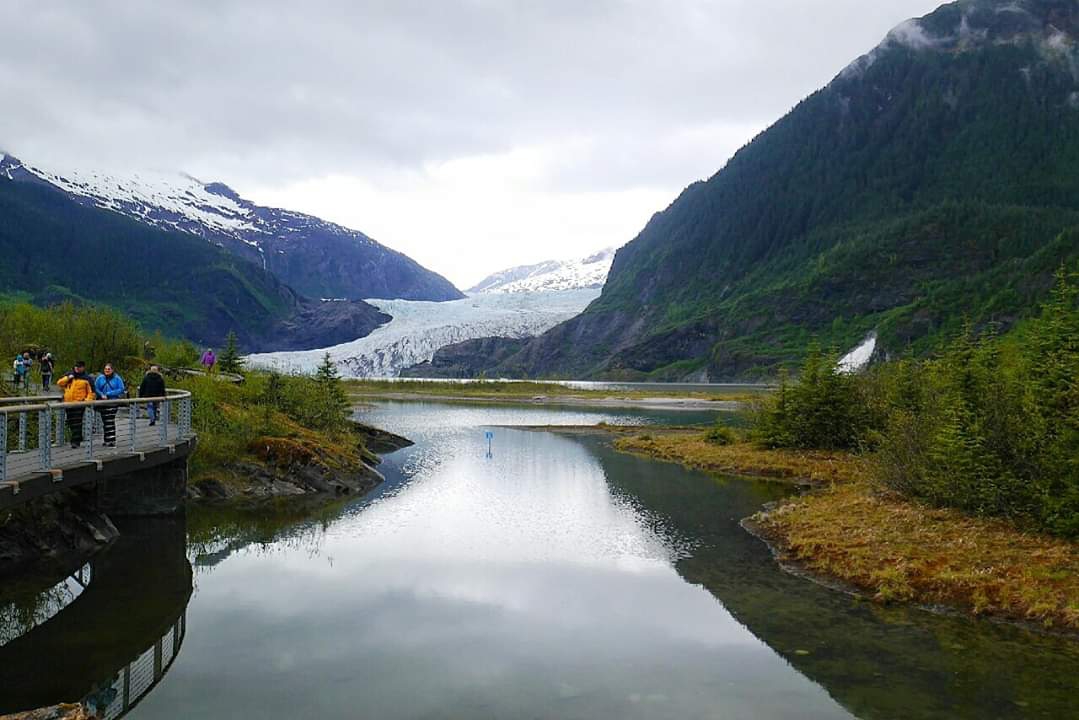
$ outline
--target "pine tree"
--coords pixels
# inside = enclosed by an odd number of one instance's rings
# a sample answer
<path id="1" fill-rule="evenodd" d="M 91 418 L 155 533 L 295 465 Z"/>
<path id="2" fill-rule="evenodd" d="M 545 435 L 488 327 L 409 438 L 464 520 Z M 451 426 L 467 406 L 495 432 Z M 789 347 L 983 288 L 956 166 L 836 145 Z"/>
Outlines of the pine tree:
<path id="1" fill-rule="evenodd" d="M 222 372 L 235 373 L 240 373 L 244 365 L 244 361 L 239 352 L 237 338 L 235 332 L 230 330 L 226 339 L 226 346 L 222 354 L 218 360 L 218 366 Z"/>
<path id="2" fill-rule="evenodd" d="M 317 369 L 315 375 L 315 379 L 320 389 L 324 406 L 324 411 L 323 415 L 327 426 L 340 425 L 347 418 L 349 404 L 336 366 L 327 351 Z"/>

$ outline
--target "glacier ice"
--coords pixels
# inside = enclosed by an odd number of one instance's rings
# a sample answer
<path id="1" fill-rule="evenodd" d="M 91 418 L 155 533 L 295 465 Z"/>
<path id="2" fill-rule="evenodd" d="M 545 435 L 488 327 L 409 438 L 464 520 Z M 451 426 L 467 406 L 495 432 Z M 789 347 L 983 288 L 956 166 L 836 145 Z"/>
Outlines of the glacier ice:
<path id="1" fill-rule="evenodd" d="M 344 377 L 363 378 L 396 377 L 402 369 L 431 359 L 437 350 L 448 345 L 476 338 L 497 336 L 519 338 L 535 336 L 578 314 L 601 293 L 598 288 L 551 292 L 482 293 L 457 301 L 439 302 L 371 299 L 367 301 L 394 318 L 364 338 L 332 347 L 307 351 L 276 352 L 251 355 L 247 359 L 250 366 L 272 368 L 285 372 L 311 373 L 328 352 Z"/>

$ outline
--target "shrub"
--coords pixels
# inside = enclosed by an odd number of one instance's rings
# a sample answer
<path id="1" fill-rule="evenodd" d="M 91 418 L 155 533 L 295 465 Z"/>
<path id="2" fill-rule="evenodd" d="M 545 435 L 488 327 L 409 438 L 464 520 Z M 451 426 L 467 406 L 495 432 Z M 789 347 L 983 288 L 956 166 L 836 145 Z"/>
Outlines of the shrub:
<path id="1" fill-rule="evenodd" d="M 705 437 L 708 441 L 718 445 L 724 446 L 734 444 L 738 439 L 738 435 L 734 429 L 718 422 L 706 432 Z"/>
<path id="2" fill-rule="evenodd" d="M 869 408 L 866 383 L 858 376 L 838 371 L 836 354 L 822 352 L 814 346 L 806 357 L 797 382 L 793 383 L 783 374 L 777 391 L 763 400 L 755 410 L 752 436 L 766 446 L 776 448 L 854 449 L 860 446 L 877 422 Z"/>
<path id="3" fill-rule="evenodd" d="M 1054 293 L 1040 315 L 1012 337 L 998 338 L 992 331 L 977 338 L 969 327 L 940 357 L 919 363 L 904 362 L 880 373 L 878 394 L 885 416 L 874 464 L 876 480 L 889 489 L 939 505 L 956 507 L 974 514 L 1007 516 L 1061 535 L 1079 536 L 1079 400 L 1075 386 L 1079 377 L 1079 317 L 1075 290 L 1062 273 Z"/>

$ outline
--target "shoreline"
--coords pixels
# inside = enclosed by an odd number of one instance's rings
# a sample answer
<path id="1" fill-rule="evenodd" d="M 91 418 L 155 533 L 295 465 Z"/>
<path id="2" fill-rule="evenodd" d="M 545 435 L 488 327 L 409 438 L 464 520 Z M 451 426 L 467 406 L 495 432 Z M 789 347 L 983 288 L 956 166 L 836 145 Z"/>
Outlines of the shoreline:
<path id="1" fill-rule="evenodd" d="M 634 398 L 614 396 L 592 397 L 577 395 L 496 396 L 484 395 L 444 395 L 432 393 L 402 392 L 374 393 L 350 393 L 350 399 L 359 402 L 387 401 L 408 402 L 439 402 L 459 404 L 495 404 L 541 406 L 557 406 L 646 409 L 651 410 L 737 412 L 745 407 L 744 400 L 714 400 L 690 397 L 666 397 L 662 396 Z"/>
<path id="2" fill-rule="evenodd" d="M 294 501 L 309 504 L 313 509 L 342 497 L 363 495 L 377 487 L 384 479 L 376 467 L 382 463 L 382 456 L 413 445 L 409 439 L 352 420 L 356 441 L 356 456 L 336 458 L 313 438 L 262 437 L 251 448 L 253 456 L 204 470 L 188 480 L 188 506 L 223 505 L 256 511 L 264 503 L 276 501 Z"/>
<path id="3" fill-rule="evenodd" d="M 611 436 L 618 451 L 712 473 L 781 482 L 806 489 L 741 521 L 742 528 L 765 543 L 782 570 L 825 587 L 876 603 L 916 607 L 926 611 L 1019 626 L 1041 634 L 1079 639 L 1079 545 L 1070 541 L 1026 531 L 1005 521 L 966 516 L 957 511 L 932 508 L 894 497 L 876 495 L 869 484 L 864 460 L 849 454 L 797 453 L 756 448 L 744 442 L 727 445 L 709 444 L 701 430 L 642 428 L 614 433 L 598 427 L 594 430 Z M 821 461 L 827 461 L 824 473 L 819 472 Z"/>

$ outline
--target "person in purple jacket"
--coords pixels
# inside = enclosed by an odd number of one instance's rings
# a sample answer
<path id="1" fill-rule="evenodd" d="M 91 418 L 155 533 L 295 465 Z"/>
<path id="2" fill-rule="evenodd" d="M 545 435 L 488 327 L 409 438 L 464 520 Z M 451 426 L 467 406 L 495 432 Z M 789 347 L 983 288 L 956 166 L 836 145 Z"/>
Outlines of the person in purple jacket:
<path id="1" fill-rule="evenodd" d="M 216 357 L 212 348 L 208 348 L 203 355 L 200 362 L 205 368 L 207 372 L 212 372 L 216 362 Z"/>

